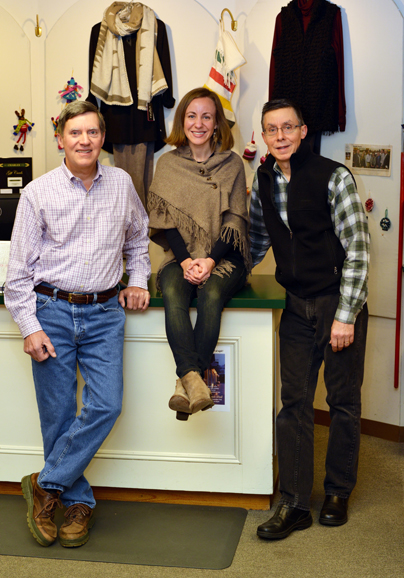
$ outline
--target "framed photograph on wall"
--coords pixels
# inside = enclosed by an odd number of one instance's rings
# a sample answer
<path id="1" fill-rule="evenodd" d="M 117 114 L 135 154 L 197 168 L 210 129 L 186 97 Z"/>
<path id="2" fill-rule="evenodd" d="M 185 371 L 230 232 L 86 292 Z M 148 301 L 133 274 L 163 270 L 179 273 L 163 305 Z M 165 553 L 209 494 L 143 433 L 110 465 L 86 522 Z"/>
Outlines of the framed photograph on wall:
<path id="1" fill-rule="evenodd" d="M 353 174 L 358 174 L 376 176 L 384 176 L 389 177 L 391 173 L 392 151 L 392 145 L 386 145 L 352 144 L 347 144 L 345 150 L 345 165 L 351 170 Z"/>

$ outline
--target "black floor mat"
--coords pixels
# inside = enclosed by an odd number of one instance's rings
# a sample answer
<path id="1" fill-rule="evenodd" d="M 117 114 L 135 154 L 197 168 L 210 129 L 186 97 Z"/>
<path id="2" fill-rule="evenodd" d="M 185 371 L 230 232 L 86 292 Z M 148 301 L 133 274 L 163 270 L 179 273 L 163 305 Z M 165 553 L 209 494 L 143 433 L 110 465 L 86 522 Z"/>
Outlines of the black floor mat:
<path id="1" fill-rule="evenodd" d="M 138 565 L 163 566 L 206 569 L 223 569 L 231 565 L 244 524 L 247 513 L 245 509 L 237 508 L 109 501 L 99 501 L 95 510 L 96 521 L 90 532 L 90 540 L 81 548 L 63 548 L 58 541 L 46 549 L 38 544 L 30 533 L 26 520 L 27 507 L 23 497 L 17 496 L 0 495 L 0 554 L 5 555 L 131 564 Z M 62 522 L 62 512 L 58 511 L 55 521 L 59 526 Z"/>

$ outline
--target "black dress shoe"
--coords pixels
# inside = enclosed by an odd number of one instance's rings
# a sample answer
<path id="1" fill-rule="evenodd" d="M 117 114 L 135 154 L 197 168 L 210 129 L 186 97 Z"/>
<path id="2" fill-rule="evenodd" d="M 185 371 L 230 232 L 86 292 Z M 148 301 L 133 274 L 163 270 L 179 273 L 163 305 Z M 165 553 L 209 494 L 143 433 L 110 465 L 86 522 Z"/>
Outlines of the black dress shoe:
<path id="1" fill-rule="evenodd" d="M 347 512 L 348 502 L 348 498 L 341 498 L 337 496 L 333 495 L 327 495 L 323 504 L 320 514 L 319 521 L 322 525 L 335 526 L 339 526 L 345 524 L 348 520 Z"/>
<path id="2" fill-rule="evenodd" d="M 310 512 L 287 505 L 281 504 L 278 507 L 273 517 L 271 518 L 265 523 L 258 526 L 257 531 L 258 536 L 265 539 L 282 539 L 288 537 L 292 531 L 306 529 L 312 525 L 312 517 Z"/>

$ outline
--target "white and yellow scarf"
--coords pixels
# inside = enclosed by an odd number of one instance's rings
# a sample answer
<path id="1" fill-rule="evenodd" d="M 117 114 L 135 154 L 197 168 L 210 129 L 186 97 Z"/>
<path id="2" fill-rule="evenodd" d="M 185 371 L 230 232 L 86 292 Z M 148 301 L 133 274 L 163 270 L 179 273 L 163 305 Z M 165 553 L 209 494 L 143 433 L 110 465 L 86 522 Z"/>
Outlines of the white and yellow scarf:
<path id="1" fill-rule="evenodd" d="M 113 2 L 105 11 L 100 29 L 93 66 L 90 91 L 95 96 L 107 104 L 114 105 L 128 106 L 134 104 L 129 84 L 125 61 L 122 37 L 131 34 L 135 31 L 140 29 L 136 42 L 136 65 L 138 109 L 146 110 L 148 104 L 154 96 L 163 92 L 167 89 L 167 85 L 156 48 L 157 30 L 157 22 L 153 10 L 140 3 Z"/>

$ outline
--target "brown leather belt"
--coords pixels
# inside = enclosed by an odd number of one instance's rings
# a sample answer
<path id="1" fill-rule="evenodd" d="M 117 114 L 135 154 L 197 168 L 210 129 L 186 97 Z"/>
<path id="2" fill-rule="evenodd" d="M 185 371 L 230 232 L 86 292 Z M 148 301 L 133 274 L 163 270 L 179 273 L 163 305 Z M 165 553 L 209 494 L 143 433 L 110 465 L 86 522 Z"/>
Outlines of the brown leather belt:
<path id="1" fill-rule="evenodd" d="M 57 298 L 68 301 L 69 303 L 78 304 L 92 304 L 94 301 L 95 295 L 97 296 L 96 301 L 98 303 L 104 303 L 117 294 L 117 289 L 113 287 L 113 289 L 106 291 L 98 293 L 89 293 L 91 294 L 83 293 L 70 293 L 65 291 L 59 290 L 57 292 Z M 54 289 L 43 285 L 39 285 L 34 288 L 35 292 L 49 296 L 53 297 L 54 293 Z"/>

